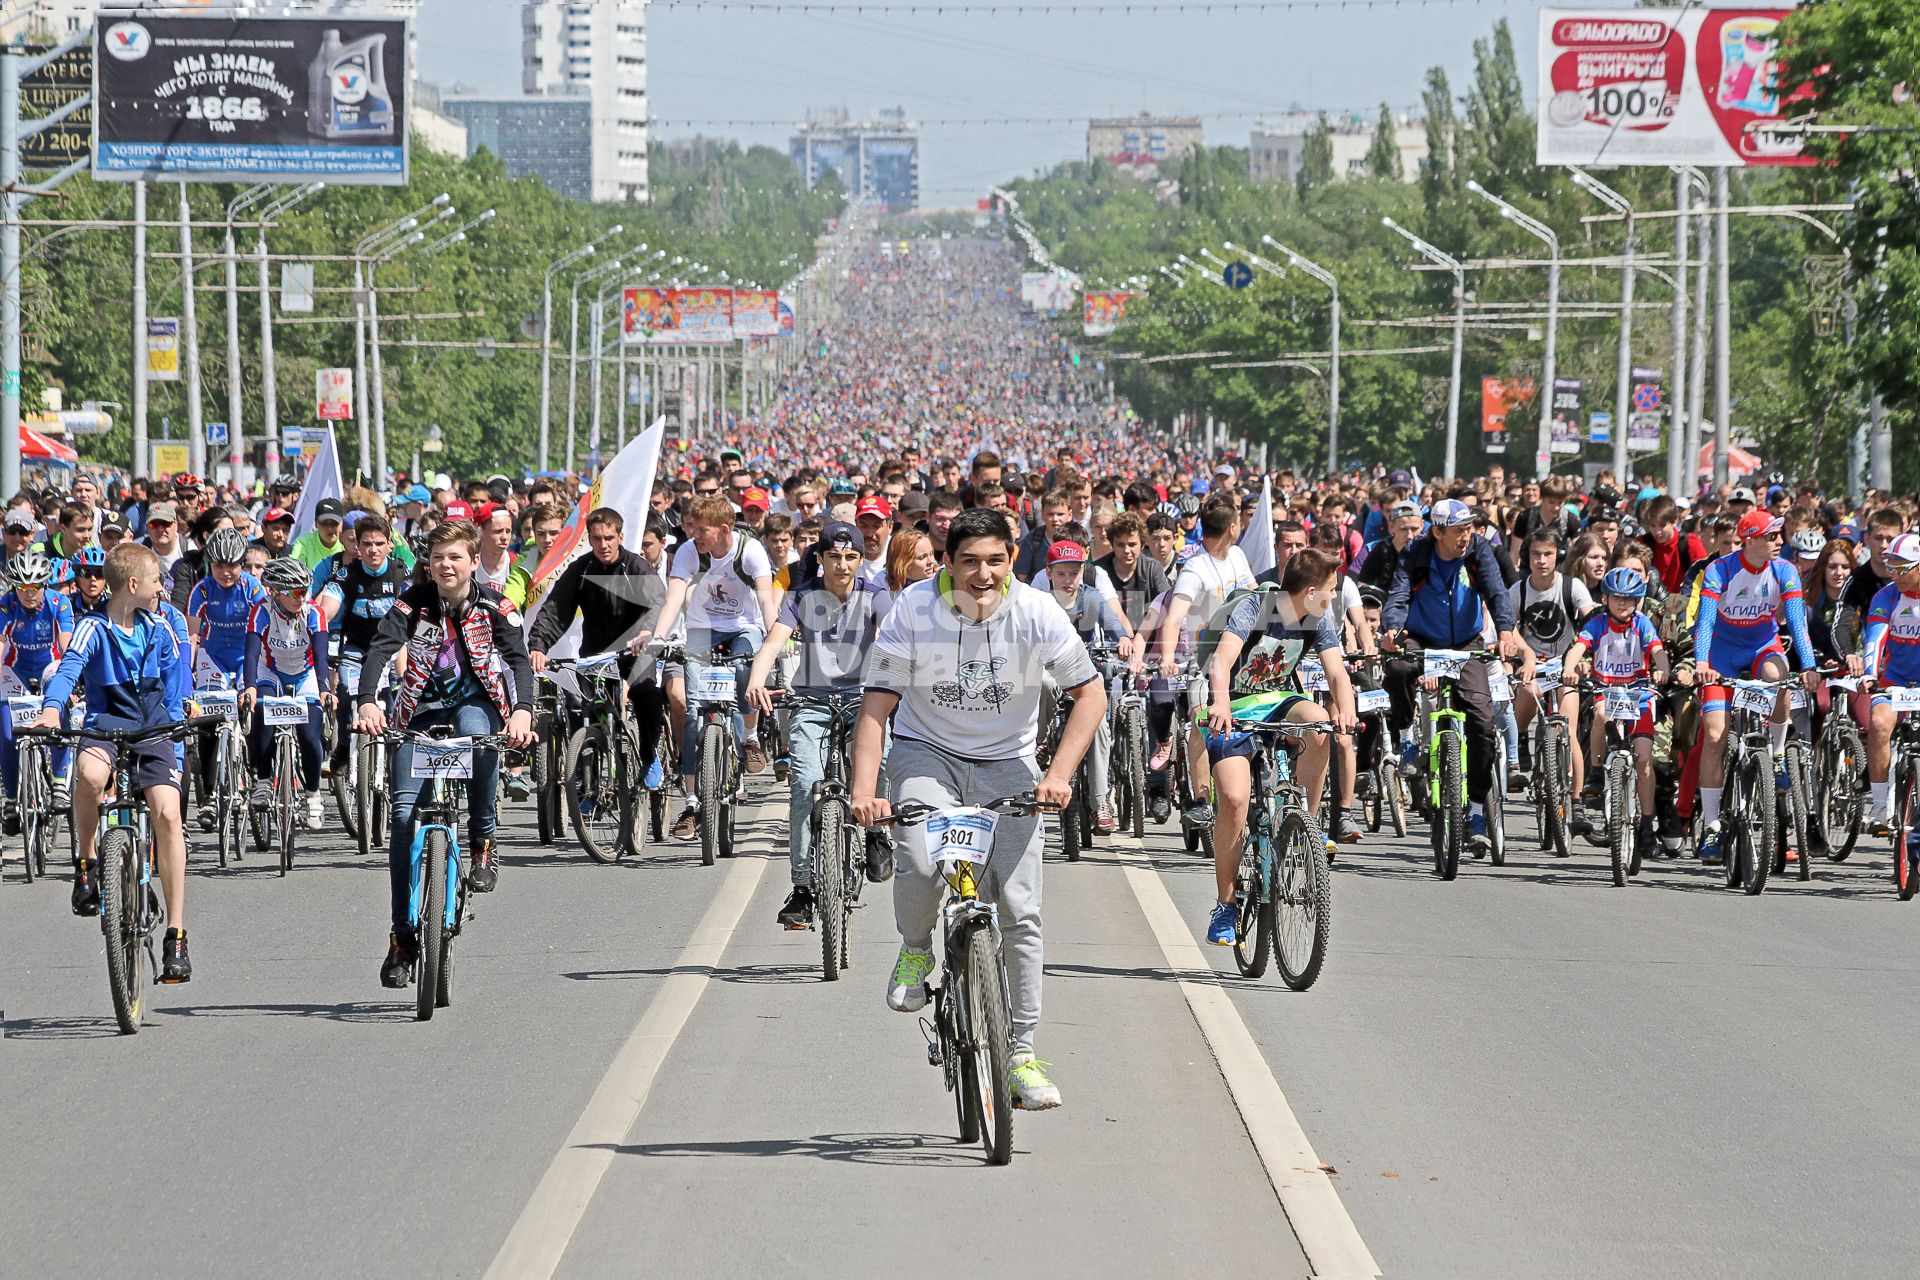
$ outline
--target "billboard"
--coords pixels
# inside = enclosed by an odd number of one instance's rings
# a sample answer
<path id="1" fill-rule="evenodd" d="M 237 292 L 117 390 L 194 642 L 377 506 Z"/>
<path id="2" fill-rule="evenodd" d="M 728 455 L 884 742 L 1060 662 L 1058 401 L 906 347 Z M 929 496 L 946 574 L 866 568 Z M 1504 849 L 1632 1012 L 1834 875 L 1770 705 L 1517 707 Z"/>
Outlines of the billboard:
<path id="1" fill-rule="evenodd" d="M 1799 93 L 1781 90 L 1774 61 L 1778 26 L 1790 9 L 1688 8 L 1680 9 L 1546 9 L 1539 26 L 1537 161 L 1542 164 L 1693 165 L 1712 167 L 1810 164 L 1798 136 L 1773 132 L 1766 126 L 1788 114 Z"/>
<path id="2" fill-rule="evenodd" d="M 93 77 L 93 50 L 85 45 L 71 50 L 22 80 L 19 95 L 22 118 L 28 120 L 46 116 L 91 92 Z M 60 123 L 20 140 L 21 165 L 27 168 L 57 168 L 86 158 L 90 155 L 92 107 L 82 106 Z M 50 50 L 45 46 L 21 48 L 22 55 L 44 54 Z"/>
<path id="3" fill-rule="evenodd" d="M 733 325 L 733 290 L 725 288 L 636 288 L 624 290 L 622 308 L 622 333 L 624 342 L 658 345 L 713 345 L 730 343 L 736 335 Z M 777 316 L 773 327 L 766 329 L 767 333 L 777 332 Z"/>
<path id="4" fill-rule="evenodd" d="M 107 15 L 95 27 L 93 157 L 95 179 L 114 181 L 153 179 L 236 182 L 268 181 L 403 185 L 408 181 L 408 22 L 404 20 L 167 17 L 144 12 L 117 22 Z"/>
<path id="5" fill-rule="evenodd" d="M 740 337 L 758 337 L 777 336 L 782 330 L 778 311 L 779 299 L 777 291 L 735 289 L 732 294 L 732 322 L 734 335 Z"/>
<path id="6" fill-rule="evenodd" d="M 1582 413 L 1584 385 L 1582 379 L 1556 377 L 1553 384 L 1550 453 L 1575 456 L 1581 453 L 1583 446 Z"/>
<path id="7" fill-rule="evenodd" d="M 1083 333 L 1090 338 L 1112 334 L 1124 317 L 1128 300 L 1139 294 L 1132 292 L 1110 291 L 1089 291 L 1084 294 L 1083 311 Z"/>
<path id="8" fill-rule="evenodd" d="M 1512 415 L 1517 426 L 1524 428 L 1526 412 L 1534 398 L 1534 381 L 1528 378 L 1504 378 L 1488 376 L 1482 378 L 1482 446 L 1484 453 L 1505 453 L 1508 432 L 1507 421 Z"/>

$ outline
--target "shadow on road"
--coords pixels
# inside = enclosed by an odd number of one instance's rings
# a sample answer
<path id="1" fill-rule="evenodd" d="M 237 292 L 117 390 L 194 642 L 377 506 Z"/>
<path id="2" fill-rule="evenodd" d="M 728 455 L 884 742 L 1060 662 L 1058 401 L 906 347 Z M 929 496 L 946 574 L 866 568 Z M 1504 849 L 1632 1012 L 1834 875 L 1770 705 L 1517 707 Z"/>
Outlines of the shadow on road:
<path id="1" fill-rule="evenodd" d="M 155 1014 L 189 1017 L 273 1017 L 308 1018 L 351 1023 L 387 1023 L 404 1017 L 406 1021 L 414 1020 L 415 1004 L 410 1000 L 403 1004 L 395 1002 L 352 1002 L 336 1004 L 244 1004 L 156 1007 Z"/>
<path id="2" fill-rule="evenodd" d="M 49 1017 L 39 1018 L 8 1019 L 0 1023 L 0 1042 L 15 1040 L 26 1041 L 61 1041 L 120 1037 L 118 1027 L 112 1017 L 87 1018 L 83 1017 Z"/>
<path id="3" fill-rule="evenodd" d="M 786 985 L 821 981 L 819 966 L 802 964 L 758 964 L 729 967 L 690 965 L 653 968 L 611 970 L 594 970 L 565 973 L 560 976 L 577 981 L 600 981 L 672 976 L 678 974 L 704 975 L 721 981 L 746 984 Z"/>
<path id="4" fill-rule="evenodd" d="M 702 1143 L 588 1144 L 588 1149 L 611 1150 L 620 1154 L 663 1157 L 800 1157 L 842 1162 L 920 1167 L 950 1167 L 984 1164 L 974 1144 L 962 1145 L 956 1138 L 927 1134 L 829 1134 L 797 1139 L 771 1139 Z"/>

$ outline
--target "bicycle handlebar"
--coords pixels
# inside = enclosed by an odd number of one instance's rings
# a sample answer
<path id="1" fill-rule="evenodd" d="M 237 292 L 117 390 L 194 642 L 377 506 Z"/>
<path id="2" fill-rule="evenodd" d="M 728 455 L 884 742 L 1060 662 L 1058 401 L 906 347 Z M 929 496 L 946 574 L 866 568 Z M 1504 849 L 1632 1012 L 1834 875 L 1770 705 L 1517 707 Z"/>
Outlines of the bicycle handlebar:
<path id="1" fill-rule="evenodd" d="M 1025 816 L 1041 811 L 1058 812 L 1058 806 L 1040 805 L 1032 791 L 1017 796 L 1005 797 L 973 807 L 987 809 L 1004 815 Z M 911 800 L 901 801 L 890 816 L 878 820 L 877 825 L 920 825 L 928 818 L 942 811 L 942 807 Z"/>
<path id="2" fill-rule="evenodd" d="M 14 730 L 15 737 L 76 741 L 84 739 L 115 744 L 131 744 L 165 738 L 181 738 L 192 732 L 224 722 L 226 717 L 221 714 L 186 717 L 180 722 L 138 730 L 122 730 L 95 728 L 68 729 L 64 728 L 27 726 Z"/>

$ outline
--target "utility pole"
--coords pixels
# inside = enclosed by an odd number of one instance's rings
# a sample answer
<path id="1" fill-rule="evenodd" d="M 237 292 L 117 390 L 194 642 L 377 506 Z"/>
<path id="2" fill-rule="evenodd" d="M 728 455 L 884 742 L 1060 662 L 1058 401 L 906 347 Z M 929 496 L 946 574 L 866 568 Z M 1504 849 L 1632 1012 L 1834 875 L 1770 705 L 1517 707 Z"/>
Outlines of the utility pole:
<path id="1" fill-rule="evenodd" d="M 131 475 L 145 476 L 149 469 L 147 347 L 148 300 L 146 282 L 147 189 L 144 180 L 133 183 L 133 210 L 132 351 L 132 452 Z"/>
<path id="2" fill-rule="evenodd" d="M 272 300 L 270 291 L 268 251 L 263 220 L 259 233 L 257 255 L 260 306 L 263 418 L 262 433 L 265 445 L 266 468 L 269 481 L 279 476 L 281 464 L 280 428 L 277 413 L 277 390 L 273 342 Z"/>
<path id="3" fill-rule="evenodd" d="M 1676 207 L 1678 214 L 1674 223 L 1674 285 L 1670 374 L 1667 487 L 1669 496 L 1684 493 L 1687 433 L 1686 396 L 1687 311 L 1689 279 L 1687 261 L 1691 187 L 1684 169 L 1676 169 Z"/>
<path id="4" fill-rule="evenodd" d="M 1727 168 L 1719 167 L 1714 170 L 1715 226 L 1714 247 L 1715 299 L 1714 370 L 1715 429 L 1714 482 L 1717 487 L 1726 484 L 1729 477 L 1729 451 L 1733 441 L 1730 420 L 1730 346 L 1729 185 Z"/>
<path id="5" fill-rule="evenodd" d="M 201 377 L 197 309 L 195 265 L 187 184 L 183 180 L 179 185 L 180 234 L 183 290 L 182 334 L 184 373 L 186 385 L 189 458 L 189 470 L 202 477 L 208 472 L 201 395 Z"/>

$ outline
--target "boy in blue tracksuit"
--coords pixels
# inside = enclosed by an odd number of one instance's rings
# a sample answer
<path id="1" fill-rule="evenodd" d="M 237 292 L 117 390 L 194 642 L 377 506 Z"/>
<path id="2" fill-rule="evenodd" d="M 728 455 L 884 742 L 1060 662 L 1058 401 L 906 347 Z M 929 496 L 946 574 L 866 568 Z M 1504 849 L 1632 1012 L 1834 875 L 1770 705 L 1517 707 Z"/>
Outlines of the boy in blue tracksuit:
<path id="1" fill-rule="evenodd" d="M 0 596 L 0 636 L 4 636 L 7 663 L 29 693 L 39 693 L 45 675 L 51 671 L 69 643 L 75 622 L 68 598 L 48 589 L 53 565 L 40 552 L 30 551 L 17 555 L 7 568 L 14 588 Z M 18 758 L 10 715 L 0 716 L 0 773 L 8 802 L 0 825 L 9 836 L 20 831 L 20 816 L 13 802 L 18 793 Z M 64 777 L 67 766 L 65 750 L 54 753 L 55 774 Z M 65 797 L 55 794 L 55 808 L 65 807 Z"/>
<path id="2" fill-rule="evenodd" d="M 109 553 L 105 567 L 111 599 L 107 616 L 84 618 L 75 629 L 70 646 L 45 684 L 37 727 L 56 728 L 77 687 L 84 687 L 87 707 L 83 730 L 141 730 L 179 723 L 191 685 L 189 649 L 179 611 L 161 609 L 162 571 L 158 557 L 146 546 L 124 542 Z M 135 745 L 136 781 L 145 796 L 169 926 L 163 939 L 161 983 L 190 981 L 184 913 L 185 847 L 181 816 L 180 772 L 176 745 L 163 739 Z M 79 848 L 73 903 L 76 914 L 95 915 L 100 908 L 94 864 L 96 827 L 102 794 L 111 784 L 113 751 L 105 742 L 83 738 L 75 769 L 73 820 Z"/>

